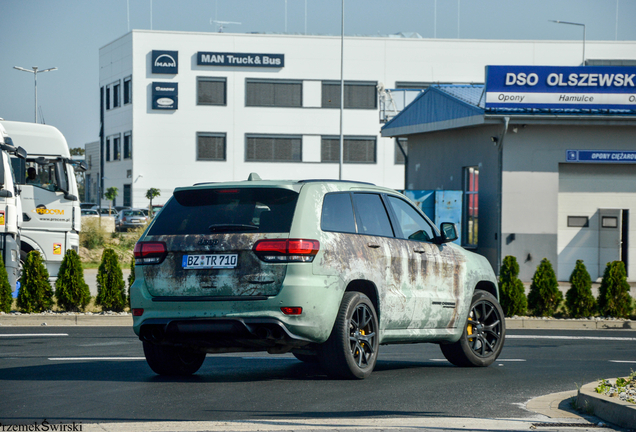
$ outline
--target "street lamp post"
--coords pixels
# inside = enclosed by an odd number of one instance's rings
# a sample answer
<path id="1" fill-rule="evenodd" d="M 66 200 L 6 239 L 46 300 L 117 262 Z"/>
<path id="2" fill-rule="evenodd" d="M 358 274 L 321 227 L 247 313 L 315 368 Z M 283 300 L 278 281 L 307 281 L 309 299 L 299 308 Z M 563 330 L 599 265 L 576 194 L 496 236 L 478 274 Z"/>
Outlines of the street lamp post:
<path id="1" fill-rule="evenodd" d="M 581 23 L 568 22 L 557 20 L 550 20 L 548 21 L 560 24 L 565 24 L 569 25 L 582 26 L 583 28 L 583 58 L 582 65 L 585 66 L 585 53 L 586 33 L 586 28 L 585 24 Z"/>
<path id="2" fill-rule="evenodd" d="M 16 66 L 14 66 L 14 70 L 15 69 L 26 72 L 32 73 L 34 74 L 35 92 L 35 115 L 34 122 L 37 123 L 37 106 L 38 102 L 37 91 L 37 74 L 39 73 L 57 70 L 57 67 L 45 69 L 46 70 L 38 70 L 38 67 L 34 66 L 31 68 L 34 70 L 31 70 Z"/>

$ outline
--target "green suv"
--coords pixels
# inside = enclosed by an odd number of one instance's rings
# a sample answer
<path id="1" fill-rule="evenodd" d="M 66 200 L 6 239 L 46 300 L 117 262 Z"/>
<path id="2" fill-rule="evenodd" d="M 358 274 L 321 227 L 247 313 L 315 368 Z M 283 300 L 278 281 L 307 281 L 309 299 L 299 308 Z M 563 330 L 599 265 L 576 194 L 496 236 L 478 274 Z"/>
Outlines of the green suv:
<path id="1" fill-rule="evenodd" d="M 381 344 L 427 342 L 439 344 L 446 359 L 458 366 L 489 366 L 499 355 L 504 344 L 505 326 L 495 275 L 487 260 L 452 243 L 457 237 L 454 223 L 442 223 L 440 232 L 410 200 L 393 190 L 360 182 L 320 180 L 294 181 L 263 181 L 253 174 L 247 182 L 207 183 L 177 189 L 135 246 L 136 278 L 130 293 L 136 335 L 143 341 L 144 354 L 151 369 L 161 375 L 188 375 L 197 372 L 208 353 L 266 351 L 272 354 L 290 353 L 303 362 L 320 364 L 331 377 L 364 379 L 374 370 Z"/>

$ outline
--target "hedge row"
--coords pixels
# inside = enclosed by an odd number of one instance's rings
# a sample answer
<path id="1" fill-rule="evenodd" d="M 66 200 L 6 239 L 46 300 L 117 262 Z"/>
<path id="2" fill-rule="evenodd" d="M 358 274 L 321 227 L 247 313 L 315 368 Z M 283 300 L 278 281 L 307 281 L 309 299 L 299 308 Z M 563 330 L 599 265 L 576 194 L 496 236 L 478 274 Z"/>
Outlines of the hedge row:
<path id="1" fill-rule="evenodd" d="M 53 296 L 57 301 L 57 305 L 60 310 L 77 312 L 84 311 L 91 299 L 89 288 L 84 279 L 83 269 L 79 255 L 73 250 L 68 250 L 61 264 L 54 291 L 49 280 L 49 275 L 39 251 L 33 251 L 28 254 L 22 270 L 22 275 L 20 279 L 20 288 L 17 299 L 17 306 L 19 310 L 28 313 L 40 312 L 50 310 L 54 303 Z M 126 293 L 123 275 L 115 251 L 111 249 L 105 249 L 103 253 L 97 276 L 98 295 L 95 299 L 95 305 L 100 306 L 103 311 L 114 311 L 119 312 L 129 305 L 129 299 Z M 11 312 L 12 297 L 6 269 L 0 258 L 0 311 L 7 313 Z M 134 275 L 128 279 L 130 285 L 134 280 Z M 134 272 L 134 257 L 130 266 Z"/>
<path id="2" fill-rule="evenodd" d="M 518 279 L 519 267 L 515 256 L 506 256 L 503 261 L 499 281 L 501 305 L 506 316 L 521 315 L 527 315 L 529 311 L 534 316 L 554 316 L 563 304 L 568 315 L 573 318 L 589 317 L 598 314 L 604 316 L 629 318 L 633 310 L 632 299 L 629 293 L 630 287 L 626 279 L 626 270 L 623 262 L 615 261 L 608 263 L 605 269 L 600 288 L 598 298 L 594 298 L 591 289 L 592 283 L 591 278 L 582 260 L 578 260 L 569 280 L 571 287 L 566 293 L 565 302 L 559 288 L 555 273 L 549 260 L 545 257 L 537 268 L 533 276 L 529 294 L 526 298 L 523 283 Z"/>

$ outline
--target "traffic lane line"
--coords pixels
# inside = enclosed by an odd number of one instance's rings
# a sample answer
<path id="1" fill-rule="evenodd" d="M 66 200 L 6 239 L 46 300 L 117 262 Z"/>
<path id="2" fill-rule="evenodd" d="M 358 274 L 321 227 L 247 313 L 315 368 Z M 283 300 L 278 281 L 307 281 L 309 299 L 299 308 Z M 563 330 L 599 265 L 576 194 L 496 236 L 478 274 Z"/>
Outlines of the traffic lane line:
<path id="1" fill-rule="evenodd" d="M 26 334 L 22 333 L 24 334 L 0 334 L 0 337 L 59 337 L 70 336 L 66 333 L 50 333 Z"/>
<path id="2" fill-rule="evenodd" d="M 47 360 L 54 361 L 131 361 L 146 360 L 145 357 L 51 357 Z"/>
<path id="3" fill-rule="evenodd" d="M 549 335 L 506 335 L 506 339 L 539 339 L 562 340 L 585 340 L 608 341 L 636 341 L 636 337 L 612 337 L 590 336 L 583 336 Z"/>

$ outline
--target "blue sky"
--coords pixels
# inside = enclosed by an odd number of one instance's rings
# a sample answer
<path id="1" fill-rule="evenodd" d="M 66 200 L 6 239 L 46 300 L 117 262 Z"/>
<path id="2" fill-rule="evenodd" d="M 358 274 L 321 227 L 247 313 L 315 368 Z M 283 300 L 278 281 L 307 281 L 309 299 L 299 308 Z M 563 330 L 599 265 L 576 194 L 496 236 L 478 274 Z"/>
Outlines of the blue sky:
<path id="1" fill-rule="evenodd" d="M 195 31 L 200 32 L 215 31 L 215 26 L 210 24 L 211 19 L 242 23 L 227 26 L 225 32 L 285 32 L 285 8 L 287 4 L 287 33 L 305 33 L 305 15 L 309 34 L 340 34 L 340 0 L 49 0 L 0 0 L 0 117 L 7 120 L 34 121 L 34 90 L 33 75 L 14 70 L 12 66 L 48 68 L 56 66 L 58 70 L 38 75 L 38 102 L 46 122 L 59 128 L 65 135 L 71 147 L 83 147 L 85 143 L 98 140 L 99 116 L 98 49 L 132 29 L 150 29 L 152 3 L 152 29 L 157 30 Z M 553 40 L 582 40 L 582 31 L 579 27 L 549 23 L 550 19 L 586 23 L 587 40 L 636 40 L 636 0 L 345 0 L 345 35 L 373 35 L 415 31 L 426 38 L 506 39 Z"/>

